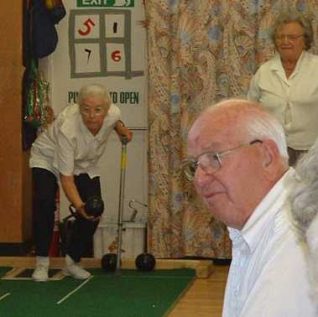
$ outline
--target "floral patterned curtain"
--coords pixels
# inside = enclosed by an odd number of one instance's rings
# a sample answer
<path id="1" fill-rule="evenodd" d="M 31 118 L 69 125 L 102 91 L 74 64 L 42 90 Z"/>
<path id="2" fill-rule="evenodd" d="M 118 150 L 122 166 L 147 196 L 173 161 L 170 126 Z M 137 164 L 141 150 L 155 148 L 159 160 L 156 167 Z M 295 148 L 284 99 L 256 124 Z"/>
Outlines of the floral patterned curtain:
<path id="1" fill-rule="evenodd" d="M 272 56 L 274 48 L 269 35 L 270 29 L 277 14 L 284 8 L 293 7 L 301 11 L 310 11 L 313 16 L 312 24 L 317 37 L 318 0 L 159 0 L 145 0 L 148 54 L 149 84 L 148 92 L 149 110 L 149 224 L 148 247 L 151 252 L 158 257 L 174 258 L 188 256 L 230 258 L 231 247 L 225 226 L 214 219 L 196 195 L 193 186 L 186 181 L 180 170 L 181 161 L 186 157 L 186 140 L 189 127 L 200 111 L 209 105 L 227 97 L 245 96 L 251 77 L 259 65 Z M 317 40 L 314 44 L 314 51 L 317 46 Z"/>

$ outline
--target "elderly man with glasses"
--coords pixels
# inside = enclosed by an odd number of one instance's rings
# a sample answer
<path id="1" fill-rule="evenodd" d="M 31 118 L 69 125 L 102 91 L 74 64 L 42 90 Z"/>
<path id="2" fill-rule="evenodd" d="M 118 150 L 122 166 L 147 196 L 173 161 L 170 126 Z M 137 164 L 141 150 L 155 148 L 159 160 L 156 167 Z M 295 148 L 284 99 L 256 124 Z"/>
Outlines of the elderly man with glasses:
<path id="1" fill-rule="evenodd" d="M 288 156 L 283 127 L 276 119 L 256 103 L 247 100 L 231 99 L 209 107 L 201 113 L 190 129 L 188 139 L 188 156 L 183 165 L 186 177 L 194 182 L 195 188 L 214 216 L 225 223 L 228 227 L 233 246 L 232 262 L 228 278 L 224 302 L 223 317 L 283 317 L 315 316 L 314 307 L 309 295 L 309 283 L 306 271 L 306 262 L 302 247 L 298 240 L 297 233 L 292 224 L 288 199 L 295 177 L 295 172 L 288 164 Z"/>

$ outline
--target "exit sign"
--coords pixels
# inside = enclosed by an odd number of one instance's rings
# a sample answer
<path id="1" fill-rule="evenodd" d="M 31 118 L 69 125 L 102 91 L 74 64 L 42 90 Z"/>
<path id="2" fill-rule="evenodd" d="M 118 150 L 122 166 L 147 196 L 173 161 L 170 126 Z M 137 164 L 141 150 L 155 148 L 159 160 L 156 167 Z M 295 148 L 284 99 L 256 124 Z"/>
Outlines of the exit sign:
<path id="1" fill-rule="evenodd" d="M 77 7 L 134 7 L 134 1 L 136 0 L 77 0 Z"/>

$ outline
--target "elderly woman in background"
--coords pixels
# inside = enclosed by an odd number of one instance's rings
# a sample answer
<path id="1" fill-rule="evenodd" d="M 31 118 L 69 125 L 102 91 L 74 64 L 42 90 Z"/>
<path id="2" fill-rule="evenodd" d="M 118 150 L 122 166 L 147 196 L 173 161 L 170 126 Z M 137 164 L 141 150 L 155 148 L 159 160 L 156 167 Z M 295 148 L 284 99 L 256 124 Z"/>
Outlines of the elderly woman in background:
<path id="1" fill-rule="evenodd" d="M 301 239 L 305 242 L 308 265 L 308 271 L 312 286 L 312 295 L 316 303 L 317 315 L 318 317 L 318 139 L 309 151 L 298 163 L 296 167 L 297 175 L 298 175 L 295 187 L 291 195 L 292 214 L 299 229 Z"/>
<path id="2" fill-rule="evenodd" d="M 279 16 L 273 29 L 272 37 L 276 50 L 275 56 L 261 66 L 253 77 L 251 81 L 248 93 L 248 99 L 260 102 L 283 124 L 287 139 L 288 150 L 290 158 L 289 165 L 294 165 L 300 155 L 307 151 L 313 144 L 318 135 L 318 56 L 312 54 L 308 52 L 311 46 L 313 39 L 313 33 L 311 25 L 299 12 L 284 13 Z"/>

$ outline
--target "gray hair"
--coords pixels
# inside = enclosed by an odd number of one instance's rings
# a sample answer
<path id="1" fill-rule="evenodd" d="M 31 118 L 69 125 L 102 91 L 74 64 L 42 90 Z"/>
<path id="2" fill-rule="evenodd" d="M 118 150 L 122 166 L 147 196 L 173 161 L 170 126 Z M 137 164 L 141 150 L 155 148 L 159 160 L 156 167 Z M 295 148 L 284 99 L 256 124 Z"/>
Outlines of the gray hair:
<path id="1" fill-rule="evenodd" d="M 273 26 L 271 36 L 273 43 L 275 43 L 275 37 L 277 34 L 278 29 L 282 26 L 289 23 L 295 22 L 297 23 L 303 28 L 304 32 L 305 50 L 309 50 L 310 49 L 313 42 L 313 29 L 311 24 L 309 20 L 309 18 L 305 17 L 305 15 L 298 11 L 290 10 L 289 11 L 285 11 L 281 13 L 280 14 L 277 18 L 275 23 Z"/>
<path id="2" fill-rule="evenodd" d="M 309 278 L 312 286 L 311 289 L 312 296 L 316 303 L 317 310 L 318 312 L 318 265 L 318 241 L 317 237 L 318 223 L 318 139 L 311 149 L 299 161 L 296 166 L 296 170 L 297 174 L 293 190 L 290 194 L 291 210 L 292 215 L 297 228 L 298 228 L 300 240 L 304 242 L 307 258 Z"/>
<path id="3" fill-rule="evenodd" d="M 81 105 L 84 99 L 90 96 L 98 97 L 102 98 L 105 102 L 106 107 L 110 106 L 111 103 L 111 99 L 107 89 L 103 85 L 99 84 L 87 84 L 82 87 L 79 92 L 78 99 L 78 104 Z"/>
<path id="4" fill-rule="evenodd" d="M 249 142 L 258 139 L 260 140 L 269 139 L 273 140 L 276 144 L 278 148 L 280 155 L 285 161 L 287 164 L 288 160 L 288 156 L 286 139 L 284 129 L 280 122 L 263 107 L 258 102 L 251 101 L 244 99 L 231 99 L 221 102 L 214 106 L 209 107 L 213 111 L 214 107 L 223 106 L 228 103 L 230 107 L 231 106 L 236 105 L 238 110 L 238 116 L 240 107 L 244 111 L 244 115 L 240 123 L 244 126 L 245 137 L 249 140 L 244 141 Z"/>
<path id="5" fill-rule="evenodd" d="M 312 221 L 318 213 L 318 141 L 316 141 L 312 148 L 300 159 L 296 166 L 297 177 L 295 185 L 291 195 L 291 200 L 292 214 L 297 226 L 304 235 Z"/>

